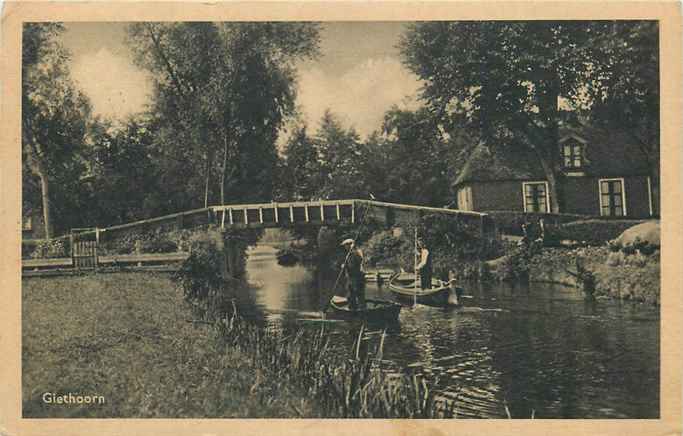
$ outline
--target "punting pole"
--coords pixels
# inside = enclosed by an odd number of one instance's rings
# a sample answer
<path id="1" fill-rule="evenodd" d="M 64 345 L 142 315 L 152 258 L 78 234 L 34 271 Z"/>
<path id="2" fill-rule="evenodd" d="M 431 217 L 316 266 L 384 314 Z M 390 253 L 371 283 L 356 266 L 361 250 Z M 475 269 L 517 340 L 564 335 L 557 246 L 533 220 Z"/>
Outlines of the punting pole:
<path id="1" fill-rule="evenodd" d="M 417 241 L 418 231 L 416 226 L 415 230 L 414 247 L 414 273 L 415 277 L 414 282 L 414 306 L 416 306 L 417 288 L 417 267 L 418 263 L 417 258 L 418 258 L 417 251 Z"/>

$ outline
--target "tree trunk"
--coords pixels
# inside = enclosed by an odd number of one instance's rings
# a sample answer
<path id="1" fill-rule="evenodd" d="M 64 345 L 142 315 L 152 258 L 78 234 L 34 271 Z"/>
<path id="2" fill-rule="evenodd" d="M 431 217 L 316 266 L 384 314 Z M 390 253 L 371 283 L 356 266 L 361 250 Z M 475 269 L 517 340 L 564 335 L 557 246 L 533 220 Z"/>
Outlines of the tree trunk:
<path id="1" fill-rule="evenodd" d="M 211 169 L 213 161 L 213 148 L 209 147 L 209 149 L 207 152 L 207 156 L 206 171 L 205 182 L 204 203 L 204 207 L 208 209 L 209 203 L 209 193 L 210 181 Z"/>
<path id="2" fill-rule="evenodd" d="M 548 189 L 550 212 L 553 213 L 560 213 L 559 196 L 559 189 L 557 177 L 552 165 L 543 158 L 539 158 L 548 183 Z"/>
<path id="3" fill-rule="evenodd" d="M 49 181 L 47 175 L 44 170 L 39 172 L 38 176 L 40 180 L 42 204 L 44 224 L 45 239 L 50 239 L 53 235 L 52 223 L 51 219 L 50 206 Z M 42 163 L 40 166 L 42 167 Z"/>
<path id="4" fill-rule="evenodd" d="M 228 154 L 228 135 L 226 131 L 223 138 L 224 140 L 224 151 L 222 168 L 220 182 L 220 203 L 221 205 L 225 204 L 225 182 L 227 170 Z"/>
<path id="5" fill-rule="evenodd" d="M 543 139 L 543 143 L 535 147 L 542 167 L 547 180 L 550 200 L 549 203 L 551 213 L 560 213 L 562 209 L 561 192 L 558 181 L 559 175 L 556 169 L 559 158 L 560 149 L 559 146 L 559 116 L 558 101 L 560 93 L 560 80 L 557 72 L 553 67 L 543 72 L 542 78 L 538 84 L 539 91 L 541 91 L 538 103 L 543 122 L 541 138 Z"/>
<path id="6" fill-rule="evenodd" d="M 44 162 L 41 158 L 42 154 L 39 144 L 33 142 L 32 132 L 26 122 L 23 127 L 26 137 L 23 139 L 28 146 L 28 163 L 34 175 L 39 178 L 41 187 L 41 197 L 43 213 L 45 239 L 50 239 L 53 235 L 53 230 L 50 207 L 50 193 L 49 180 L 46 166 Z"/>

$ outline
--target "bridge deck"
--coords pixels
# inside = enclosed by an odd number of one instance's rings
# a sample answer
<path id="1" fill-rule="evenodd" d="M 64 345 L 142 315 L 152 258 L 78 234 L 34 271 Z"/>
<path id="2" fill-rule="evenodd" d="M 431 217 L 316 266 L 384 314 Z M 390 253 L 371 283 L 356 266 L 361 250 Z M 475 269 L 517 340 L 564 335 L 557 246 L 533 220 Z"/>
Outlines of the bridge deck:
<path id="1" fill-rule="evenodd" d="M 435 213 L 447 214 L 457 218 L 477 224 L 481 224 L 487 214 L 447 209 L 355 199 L 353 200 L 331 200 L 251 204 L 212 206 L 212 209 L 216 216 L 221 228 L 286 227 L 296 225 L 327 225 L 354 224 L 360 222 L 368 217 L 387 223 L 401 222 L 414 219 L 426 214 Z"/>

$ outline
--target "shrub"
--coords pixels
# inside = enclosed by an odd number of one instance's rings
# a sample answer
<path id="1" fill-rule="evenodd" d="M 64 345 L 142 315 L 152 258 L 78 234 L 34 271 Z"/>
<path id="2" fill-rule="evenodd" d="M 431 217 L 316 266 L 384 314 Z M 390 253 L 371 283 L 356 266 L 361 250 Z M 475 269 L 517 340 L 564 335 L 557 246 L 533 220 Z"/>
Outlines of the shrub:
<path id="1" fill-rule="evenodd" d="M 169 239 L 164 235 L 155 234 L 145 240 L 143 240 L 142 247 L 143 252 L 148 253 L 165 253 L 174 252 L 178 251 L 178 245 L 173 241 Z"/>
<path id="2" fill-rule="evenodd" d="M 187 300 L 204 301 L 217 294 L 223 287 L 222 264 L 223 260 L 222 249 L 222 242 L 218 238 L 222 236 L 213 232 L 206 232 L 205 234 L 199 233 L 191 239 L 191 254 L 173 275 L 172 280 L 182 289 L 184 296 Z"/>
<path id="3" fill-rule="evenodd" d="M 175 252 L 184 249 L 186 252 L 189 248 L 189 240 L 192 232 L 188 230 L 176 231 L 166 231 L 162 229 L 158 229 L 151 231 L 141 231 L 129 232 L 116 236 L 111 239 L 103 241 L 100 245 L 103 252 L 113 254 L 130 254 L 136 252 L 138 244 L 143 253 L 166 253 Z"/>
<path id="4" fill-rule="evenodd" d="M 99 247 L 103 253 L 112 254 L 130 254 L 134 252 L 138 240 L 141 244 L 144 236 L 138 232 L 129 232 L 101 242 Z"/>
<path id="5" fill-rule="evenodd" d="M 69 257 L 70 253 L 68 249 L 68 243 L 63 239 L 53 239 L 49 240 L 40 240 L 36 241 L 34 248 L 30 255 L 33 258 L 52 258 Z"/>
<path id="6" fill-rule="evenodd" d="M 621 251 L 627 256 L 628 256 L 632 255 L 636 253 L 636 249 L 634 245 L 632 244 L 627 244 L 623 246 Z"/>
<path id="7" fill-rule="evenodd" d="M 626 229 L 642 222 L 639 220 L 613 220 L 592 219 L 588 220 L 578 221 L 562 225 L 553 229 L 557 238 L 564 240 L 582 241 L 589 245 L 602 245 L 618 237 Z"/>
<path id="8" fill-rule="evenodd" d="M 634 240 L 632 242 L 634 249 L 638 250 L 645 244 L 639 236 L 636 236 Z"/>
<path id="9" fill-rule="evenodd" d="M 648 256 L 650 256 L 654 254 L 658 249 L 659 248 L 655 245 L 647 243 L 645 243 L 642 247 L 641 245 L 640 251 L 643 255 Z"/>
<path id="10" fill-rule="evenodd" d="M 461 269 L 461 274 L 469 274 L 473 271 L 478 271 L 478 261 L 499 258 L 504 252 L 501 241 L 480 238 L 478 229 L 462 221 L 454 220 L 450 217 L 438 214 L 424 215 L 419 223 L 406 227 L 404 235 L 410 242 L 404 245 L 402 260 L 406 264 L 412 266 L 413 262 L 414 232 L 417 224 L 418 234 L 427 244 L 433 257 L 433 267 L 435 275 L 442 278 L 447 278 L 450 270 Z"/>
<path id="11" fill-rule="evenodd" d="M 394 264 L 398 263 L 402 253 L 405 249 L 407 242 L 406 237 L 395 237 L 392 231 L 383 231 L 374 234 L 366 244 L 364 251 L 368 264 L 374 266 L 379 263 Z"/>
<path id="12" fill-rule="evenodd" d="M 541 246 L 535 242 L 528 245 L 520 245 L 510 250 L 498 265 L 495 271 L 495 276 L 498 280 L 505 281 L 527 281 L 529 277 L 529 273 L 533 263 L 535 255 L 540 253 Z"/>

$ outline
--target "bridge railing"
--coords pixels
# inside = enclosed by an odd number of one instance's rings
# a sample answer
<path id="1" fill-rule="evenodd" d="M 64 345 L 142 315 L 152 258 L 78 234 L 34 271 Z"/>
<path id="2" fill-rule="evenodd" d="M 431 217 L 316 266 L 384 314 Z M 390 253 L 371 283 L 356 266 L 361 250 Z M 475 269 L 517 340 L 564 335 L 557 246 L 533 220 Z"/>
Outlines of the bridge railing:
<path id="1" fill-rule="evenodd" d="M 444 214 L 449 215 L 479 229 L 483 237 L 493 237 L 496 231 L 495 224 L 489 215 L 484 213 L 469 211 L 384 202 L 372 200 L 353 199 L 349 200 L 328 200 L 226 205 L 212 207 L 218 222 L 222 228 L 283 227 L 298 225 L 324 225 L 355 224 L 369 217 L 388 225 L 412 222 L 427 214 Z"/>
<path id="2" fill-rule="evenodd" d="M 330 225 L 347 223 L 351 224 L 355 223 L 357 218 L 356 213 L 355 200 L 322 200 L 315 201 L 280 202 L 215 206 L 211 207 L 216 215 L 217 221 L 222 228 L 276 227 L 285 227 L 297 225 Z"/>

